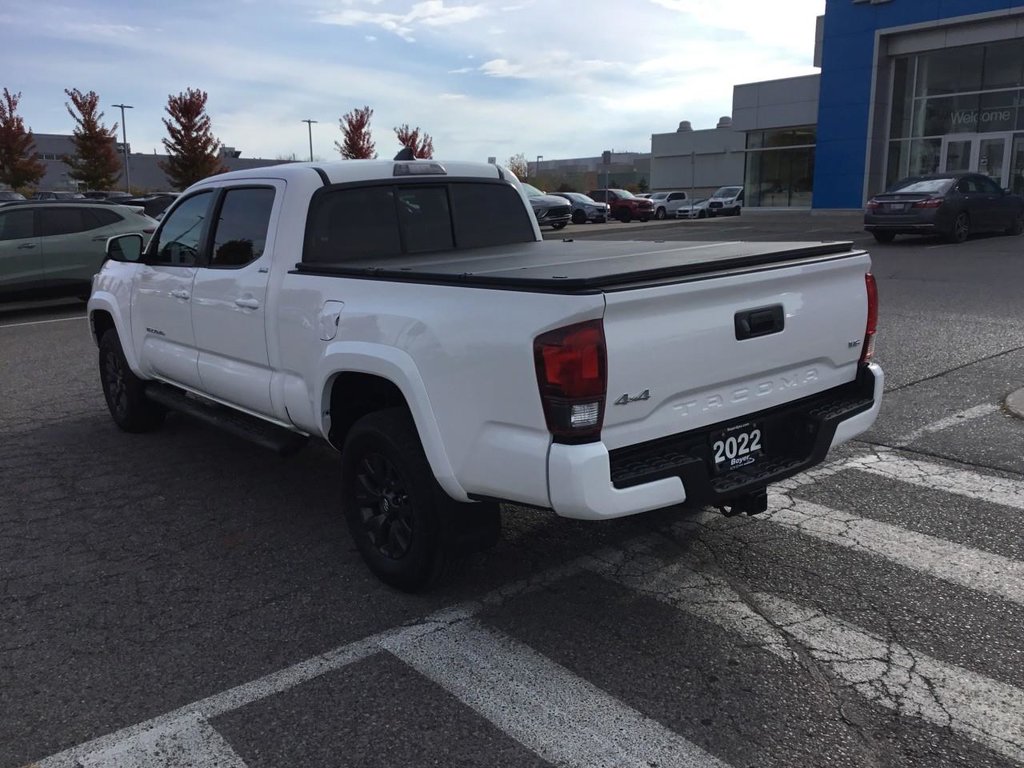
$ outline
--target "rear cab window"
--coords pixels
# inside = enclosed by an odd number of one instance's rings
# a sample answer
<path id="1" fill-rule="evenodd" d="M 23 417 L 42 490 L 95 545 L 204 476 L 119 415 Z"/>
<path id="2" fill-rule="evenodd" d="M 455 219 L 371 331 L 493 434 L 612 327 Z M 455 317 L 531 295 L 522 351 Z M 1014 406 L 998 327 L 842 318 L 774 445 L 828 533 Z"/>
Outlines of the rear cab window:
<path id="1" fill-rule="evenodd" d="M 535 241 L 533 223 L 517 189 L 508 182 L 446 179 L 442 182 L 415 181 L 407 183 L 386 182 L 336 185 L 319 190 L 310 202 L 302 261 L 306 264 L 332 264 L 444 251 L 456 251 Z"/>

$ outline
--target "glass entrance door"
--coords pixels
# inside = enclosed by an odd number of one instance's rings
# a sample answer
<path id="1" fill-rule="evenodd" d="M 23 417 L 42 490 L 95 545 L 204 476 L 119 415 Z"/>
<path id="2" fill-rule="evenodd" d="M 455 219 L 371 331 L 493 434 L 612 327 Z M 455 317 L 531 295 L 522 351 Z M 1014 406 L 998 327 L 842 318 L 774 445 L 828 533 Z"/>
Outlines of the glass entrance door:
<path id="1" fill-rule="evenodd" d="M 960 134 L 950 135 L 943 138 L 939 172 L 950 173 L 975 172 L 988 176 L 1002 188 L 1010 186 L 1010 167 L 1012 134 Z"/>

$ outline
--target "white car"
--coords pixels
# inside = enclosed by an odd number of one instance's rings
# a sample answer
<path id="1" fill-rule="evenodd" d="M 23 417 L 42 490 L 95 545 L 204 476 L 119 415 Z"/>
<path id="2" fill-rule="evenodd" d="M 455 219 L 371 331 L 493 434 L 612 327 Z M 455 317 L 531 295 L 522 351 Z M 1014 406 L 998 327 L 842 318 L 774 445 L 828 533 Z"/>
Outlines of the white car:
<path id="1" fill-rule="evenodd" d="M 697 200 L 687 200 L 686 203 L 678 207 L 675 214 L 676 218 L 693 219 L 702 219 L 708 217 L 708 210 L 709 198 L 702 198 Z"/>
<path id="2" fill-rule="evenodd" d="M 654 206 L 655 210 L 654 217 L 657 219 L 663 219 L 671 217 L 676 217 L 677 210 L 689 202 L 688 194 L 684 191 L 662 191 L 653 193 L 649 197 Z"/>
<path id="3" fill-rule="evenodd" d="M 723 215 L 740 215 L 744 196 L 744 188 L 740 186 L 725 186 L 717 190 L 711 197 L 708 204 L 708 214 L 712 216 Z"/>

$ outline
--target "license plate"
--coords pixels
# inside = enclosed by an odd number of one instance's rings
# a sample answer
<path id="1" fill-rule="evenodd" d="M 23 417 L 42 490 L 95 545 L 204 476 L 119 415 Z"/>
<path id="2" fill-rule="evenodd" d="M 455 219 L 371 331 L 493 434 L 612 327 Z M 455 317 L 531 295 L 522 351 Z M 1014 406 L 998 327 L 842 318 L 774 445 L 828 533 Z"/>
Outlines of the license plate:
<path id="1" fill-rule="evenodd" d="M 731 471 L 754 464 L 763 454 L 764 434 L 760 424 L 750 422 L 736 425 L 710 435 L 710 443 L 714 471 L 718 473 Z"/>
<path id="2" fill-rule="evenodd" d="M 891 212 L 900 212 L 905 211 L 907 207 L 907 203 L 886 203 L 886 209 Z"/>

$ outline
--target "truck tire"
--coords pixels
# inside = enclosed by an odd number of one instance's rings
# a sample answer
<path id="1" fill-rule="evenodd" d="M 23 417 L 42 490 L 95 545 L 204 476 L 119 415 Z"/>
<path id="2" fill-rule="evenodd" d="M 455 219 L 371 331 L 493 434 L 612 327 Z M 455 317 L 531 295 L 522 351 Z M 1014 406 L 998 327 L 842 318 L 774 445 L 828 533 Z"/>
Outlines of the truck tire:
<path id="1" fill-rule="evenodd" d="M 107 406 L 116 425 L 124 431 L 132 433 L 148 432 L 157 429 L 163 422 L 166 415 L 166 409 L 145 397 L 145 382 L 134 375 L 127 362 L 116 329 L 110 328 L 101 336 L 99 347 L 99 367 L 102 387 Z"/>
<path id="2" fill-rule="evenodd" d="M 497 503 L 464 504 L 453 501 L 439 486 L 428 463 L 410 414 L 403 408 L 392 408 L 367 414 L 354 424 L 345 441 L 341 454 L 342 509 L 352 537 L 367 566 L 380 580 L 400 590 L 412 592 L 427 588 L 455 570 L 467 554 L 493 544 L 500 528 L 500 515 Z"/>

